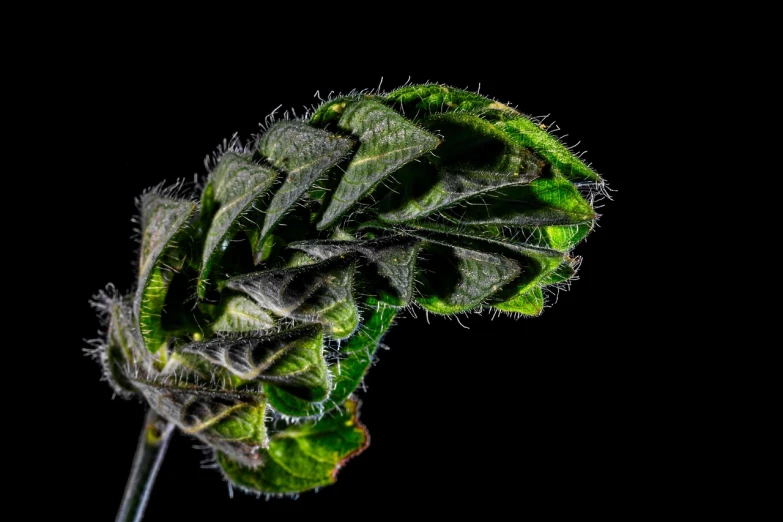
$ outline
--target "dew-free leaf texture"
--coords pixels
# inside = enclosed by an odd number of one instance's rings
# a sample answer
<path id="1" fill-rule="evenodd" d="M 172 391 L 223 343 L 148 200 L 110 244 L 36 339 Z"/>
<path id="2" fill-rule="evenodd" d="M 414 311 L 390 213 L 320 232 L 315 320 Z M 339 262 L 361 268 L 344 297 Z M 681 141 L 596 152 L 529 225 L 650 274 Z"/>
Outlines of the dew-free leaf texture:
<path id="1" fill-rule="evenodd" d="M 448 113 L 424 119 L 421 124 L 443 136 L 443 143 L 438 149 L 436 157 L 429 161 L 433 166 L 429 175 L 419 176 L 414 182 L 400 187 L 402 197 L 398 198 L 401 202 L 398 208 L 386 211 L 379 216 L 387 222 L 404 222 L 420 218 L 442 209 L 452 206 L 461 201 L 508 186 L 525 185 L 540 176 L 544 162 L 488 122 L 474 115 L 461 113 Z"/>
<path id="2" fill-rule="evenodd" d="M 216 451 L 216 458 L 224 474 L 235 484 L 250 491 L 274 494 L 296 493 L 335 483 L 339 469 L 347 460 L 365 449 L 369 441 L 367 430 L 358 420 L 358 403 L 348 399 L 341 410 L 336 410 L 317 421 L 308 421 L 298 425 L 293 425 L 270 436 L 269 448 L 260 451 L 261 466 L 253 468 L 246 466 L 220 451 Z"/>
<path id="3" fill-rule="evenodd" d="M 269 402 L 278 412 L 297 417 L 316 416 L 341 404 L 357 389 L 373 360 L 381 338 L 392 325 L 397 309 L 375 299 L 369 299 L 364 314 L 367 318 L 357 332 L 345 343 L 340 346 L 338 362 L 333 365 L 332 391 L 324 403 L 317 403 L 306 401 L 279 387 L 266 389 Z"/>
<path id="4" fill-rule="evenodd" d="M 138 285 L 134 300 L 134 314 L 138 319 L 142 339 L 146 349 L 155 354 L 167 341 L 167 336 L 162 327 L 161 318 L 169 284 L 177 267 L 170 266 L 180 260 L 175 256 L 168 257 L 164 255 L 167 249 L 176 250 L 177 246 L 171 242 L 186 223 L 195 209 L 194 202 L 180 200 L 153 192 L 144 195 L 141 200 L 141 241 Z"/>
<path id="5" fill-rule="evenodd" d="M 317 259 L 326 259 L 350 253 L 359 253 L 369 262 L 374 265 L 372 270 L 385 279 L 394 292 L 394 296 L 387 296 L 382 288 L 378 288 L 379 293 L 384 293 L 384 297 L 390 299 L 396 306 L 403 306 L 409 304 L 413 291 L 416 256 L 420 243 L 415 238 L 398 235 L 390 237 L 358 241 L 334 240 L 316 240 L 293 243 L 288 246 L 303 251 Z"/>
<path id="6" fill-rule="evenodd" d="M 368 433 L 358 421 L 356 394 L 366 393 L 363 383 L 395 318 L 418 309 L 446 316 L 474 311 L 515 318 L 535 317 L 553 304 L 549 298 L 575 281 L 581 258 L 576 250 L 598 223 L 597 203 L 609 194 L 602 177 L 535 118 L 528 117 L 512 106 L 476 92 L 432 83 L 405 86 L 387 93 L 363 90 L 332 96 L 304 116 L 269 117 L 250 141 L 226 140 L 207 160 L 208 177 L 167 189 L 154 188 L 140 198 L 139 280 L 124 297 L 109 286 L 92 305 L 101 312 L 103 339 L 91 343 L 107 379 L 121 396 L 140 395 L 157 413 L 212 450 L 226 479 L 239 488 L 264 495 L 296 494 L 333 483 L 338 468 L 368 445 Z M 387 413 L 405 426 L 405 418 L 397 411 Z M 408 387 L 412 376 L 397 376 Z"/>
<path id="7" fill-rule="evenodd" d="M 192 343 L 181 349 L 183 353 L 200 356 L 214 365 L 223 367 L 243 382 L 263 383 L 264 387 L 279 387 L 293 391 L 301 398 L 311 401 L 321 401 L 328 395 L 330 387 L 329 379 L 323 353 L 323 332 L 320 325 L 310 325 L 261 336 L 243 335 L 236 337 L 231 336 L 203 342 Z M 246 388 L 245 383 L 239 389 Z"/>
<path id="8" fill-rule="evenodd" d="M 520 272 L 520 266 L 511 259 L 500 255 L 494 255 L 462 248 L 454 247 L 451 256 L 446 257 L 448 265 L 444 265 L 441 272 L 433 274 L 430 279 L 434 281 L 429 287 L 423 290 L 424 295 L 417 300 L 420 304 L 429 311 L 439 314 L 450 314 L 462 312 L 478 307 L 490 296 L 515 278 Z"/>
<path id="9" fill-rule="evenodd" d="M 384 178 L 404 165 L 436 147 L 439 142 L 437 137 L 415 125 L 378 101 L 368 99 L 349 102 L 343 111 L 337 127 L 359 138 L 360 145 L 343 175 L 329 205 L 321 218 L 318 226 L 321 230 L 331 225 L 342 215 Z"/>
<path id="10" fill-rule="evenodd" d="M 256 262 L 260 262 L 263 252 L 263 245 L 269 233 L 317 180 L 342 159 L 353 148 L 353 141 L 347 137 L 336 135 L 314 127 L 300 121 L 281 121 L 272 126 L 258 141 L 258 150 L 273 165 L 285 173 L 285 180 L 275 193 L 266 211 L 262 230 L 256 239 L 253 246 Z"/>
<path id="11" fill-rule="evenodd" d="M 472 205 L 466 206 L 464 212 L 459 215 L 459 223 L 466 225 L 486 225 L 490 224 L 513 225 L 534 225 L 538 226 L 579 224 L 595 219 L 595 213 L 590 205 L 570 182 L 561 178 L 557 179 L 537 179 L 526 185 L 507 188 L 497 194 L 495 198 L 488 198 L 482 201 L 473 201 Z"/>
<path id="12" fill-rule="evenodd" d="M 201 272 L 199 278 L 199 290 L 203 296 L 206 285 L 206 280 L 234 234 L 242 227 L 242 215 L 247 213 L 272 185 L 278 175 L 274 169 L 256 164 L 250 158 L 231 152 L 223 155 L 215 169 L 211 179 L 213 204 L 216 209 L 204 243 Z"/>
<path id="13" fill-rule="evenodd" d="M 151 381 L 136 380 L 135 384 L 147 401 L 164 417 L 179 426 L 182 431 L 198 438 L 248 466 L 258 466 L 260 449 L 268 444 L 267 434 L 264 419 L 266 404 L 263 396 L 248 394 L 233 394 L 227 391 L 217 393 L 181 382 L 175 383 L 162 379 Z"/>
<path id="14" fill-rule="evenodd" d="M 235 332 L 250 332 L 266 330 L 273 328 L 275 324 L 274 320 L 266 310 L 247 297 L 240 295 L 231 295 L 226 298 L 224 302 L 219 306 L 217 318 L 212 324 L 212 330 L 216 332 L 226 333 Z"/>

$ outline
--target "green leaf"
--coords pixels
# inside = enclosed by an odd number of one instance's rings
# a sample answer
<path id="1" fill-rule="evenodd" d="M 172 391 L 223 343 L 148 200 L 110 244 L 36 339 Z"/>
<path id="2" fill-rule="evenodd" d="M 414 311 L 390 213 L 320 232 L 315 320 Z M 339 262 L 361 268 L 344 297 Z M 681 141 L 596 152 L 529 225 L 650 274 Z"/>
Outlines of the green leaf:
<path id="1" fill-rule="evenodd" d="M 216 451 L 216 458 L 224 474 L 234 485 L 253 492 L 276 494 L 293 494 L 335 483 L 338 469 L 350 458 L 364 450 L 370 442 L 366 428 L 358 421 L 358 404 L 349 399 L 344 406 L 344 410 L 325 416 L 318 421 L 311 421 L 289 427 L 271 435 L 268 449 L 260 450 L 261 465 L 254 468 L 246 466 L 222 452 Z"/>
<path id="2" fill-rule="evenodd" d="M 308 121 L 280 121 L 263 130 L 251 148 L 234 139 L 219 148 L 220 157 L 205 186 L 195 188 L 191 202 L 179 200 L 174 188 L 142 196 L 139 280 L 132 297 L 121 298 L 112 290 L 97 304 L 107 331 L 93 352 L 118 394 L 140 393 L 152 409 L 213 450 L 226 478 L 243 489 L 272 495 L 293 494 L 330 484 L 345 459 L 366 447 L 369 435 L 359 423 L 354 394 L 374 361 L 382 338 L 401 308 L 415 303 L 439 315 L 486 309 L 495 314 L 537 316 L 544 309 L 546 285 L 564 288 L 575 275 L 579 262 L 570 252 L 597 224 L 593 197 L 605 195 L 602 179 L 536 121 L 491 98 L 442 85 L 408 85 L 387 95 L 356 93 L 323 103 Z"/>
<path id="3" fill-rule="evenodd" d="M 511 298 L 501 302 L 492 304 L 492 307 L 505 312 L 517 313 L 528 316 L 536 316 L 540 315 L 544 307 L 544 299 L 541 287 L 535 285 L 533 288 L 525 292 L 518 294 Z"/>
<path id="4" fill-rule="evenodd" d="M 251 332 L 265 330 L 275 327 L 274 319 L 262 308 L 245 296 L 239 295 L 230 295 L 219 306 L 219 310 L 217 313 L 217 319 L 212 323 L 211 327 L 214 332 L 226 333 L 237 332 Z"/>
<path id="5" fill-rule="evenodd" d="M 243 382 L 238 389 L 252 388 L 255 383 L 263 383 L 265 390 L 269 387 L 281 387 L 305 400 L 315 402 L 323 400 L 328 394 L 330 389 L 329 378 L 323 354 L 323 331 L 320 325 L 308 325 L 265 336 L 246 335 L 239 337 L 229 337 L 188 344 L 181 349 L 182 353 L 200 356 L 216 366 L 223 367 Z"/>
<path id="6" fill-rule="evenodd" d="M 403 222 L 419 218 L 448 207 L 468 198 L 494 191 L 502 187 L 525 184 L 540 176 L 543 162 L 490 123 L 471 114 L 449 113 L 424 119 L 421 123 L 424 127 L 437 132 L 443 136 L 443 142 L 438 149 L 437 156 L 429 161 L 436 167 L 430 176 L 418 176 L 408 183 L 399 187 L 401 204 L 398 208 L 380 214 L 381 219 L 391 222 Z"/>
<path id="7" fill-rule="evenodd" d="M 225 283 L 227 288 L 245 293 L 260 306 L 280 317 L 287 317 L 307 322 L 317 322 L 326 326 L 328 335 L 335 338 L 341 338 L 351 333 L 358 322 L 358 314 L 352 294 L 353 255 L 345 255 L 310 264 L 257 272 L 231 278 Z"/>
<path id="8" fill-rule="evenodd" d="M 268 445 L 268 439 L 264 422 L 266 404 L 262 397 L 247 393 L 242 394 L 225 391 L 212 391 L 185 383 L 180 379 L 167 379 L 149 380 L 135 379 L 135 384 L 152 407 L 164 417 L 175 424 L 187 434 L 194 436 L 246 466 L 257 466 L 260 461 L 260 450 Z"/>
<path id="9" fill-rule="evenodd" d="M 353 141 L 346 137 L 339 136 L 311 126 L 302 121 L 280 121 L 268 129 L 258 142 L 258 150 L 275 167 L 287 173 L 285 180 L 273 197 L 266 211 L 263 227 L 253 242 L 253 249 L 257 265 L 264 254 L 264 243 L 270 232 L 309 189 L 311 185 L 349 153 L 353 145 Z"/>
<path id="10" fill-rule="evenodd" d="M 416 299 L 424 308 L 438 314 L 450 314 L 470 310 L 477 307 L 508 283 L 516 278 L 520 271 L 519 265 L 511 259 L 502 256 L 456 247 L 452 247 L 450 256 L 441 253 L 432 264 L 439 268 L 426 275 L 426 284 L 422 290 L 423 296 Z"/>
<path id="11" fill-rule="evenodd" d="M 561 283 L 569 280 L 575 276 L 582 259 L 582 258 L 578 256 L 573 258 L 568 257 L 553 271 L 545 277 L 541 279 L 540 284 L 544 286 Z"/>
<path id="12" fill-rule="evenodd" d="M 344 401 L 356 390 L 370 366 L 378 347 L 381 338 L 391 325 L 396 313 L 395 308 L 373 299 L 368 299 L 368 309 L 369 317 L 348 341 L 340 346 L 339 359 L 333 367 L 332 391 L 327 399 L 322 403 L 316 403 L 305 401 L 281 388 L 269 389 L 267 394 L 270 405 L 276 410 L 284 414 L 296 417 L 316 416 L 329 411 Z"/>
<path id="13" fill-rule="evenodd" d="M 478 227 L 464 226 L 432 222 L 413 222 L 406 225 L 412 227 L 404 232 L 407 234 L 434 243 L 449 246 L 461 246 L 479 251 L 486 251 L 510 255 L 511 253 L 534 260 L 543 266 L 550 267 L 554 270 L 563 259 L 564 254 L 549 248 L 535 246 L 519 241 L 513 237 L 508 238 L 495 234 L 489 230 Z"/>
<path id="14" fill-rule="evenodd" d="M 356 390 L 370 366 L 381 339 L 392 324 L 397 311 L 394 307 L 369 299 L 370 315 L 368 319 L 346 343 L 340 347 L 340 359 L 336 366 L 333 382 L 333 388 L 329 398 L 332 404 L 337 405 L 347 398 Z"/>
<path id="15" fill-rule="evenodd" d="M 319 127 L 324 127 L 331 124 L 336 124 L 340 119 L 347 106 L 355 101 L 357 97 L 342 96 L 338 98 L 324 102 L 313 114 L 310 120 L 310 123 Z"/>
<path id="16" fill-rule="evenodd" d="M 301 250 L 317 259 L 325 259 L 353 252 L 357 252 L 361 254 L 374 265 L 378 275 L 382 276 L 393 290 L 394 295 L 390 295 L 378 284 L 372 285 L 373 289 L 380 293 L 382 298 L 397 306 L 404 306 L 409 302 L 412 296 L 416 256 L 420 242 L 412 238 L 397 235 L 383 238 L 361 241 L 329 240 L 315 240 L 292 243 L 289 247 Z M 372 274 L 364 274 L 372 278 Z"/>
<path id="17" fill-rule="evenodd" d="M 391 109 L 374 100 L 364 99 L 348 103 L 341 114 L 338 127 L 359 138 L 360 145 L 348 166 L 318 225 L 319 230 L 331 225 L 343 214 L 352 207 L 376 185 L 387 176 L 409 162 L 435 148 L 439 142 L 438 138 L 420 128 Z"/>
<path id="18" fill-rule="evenodd" d="M 103 367 L 105 376 L 118 395 L 125 397 L 129 397 L 137 391 L 128 375 L 140 370 L 147 372 L 153 371 L 152 355 L 145 349 L 134 325 L 131 299 L 127 297 L 111 296 L 103 295 L 103 302 L 99 304 L 107 314 L 109 323 L 107 332 L 105 349 L 100 352 L 100 361 Z"/>
<path id="19" fill-rule="evenodd" d="M 195 209 L 193 202 L 174 199 L 155 192 L 150 192 L 141 197 L 141 241 L 138 285 L 134 300 L 134 313 L 139 322 L 139 328 L 144 345 L 151 353 L 155 353 L 167 343 L 167 336 L 161 324 L 161 318 L 168 287 L 175 271 L 180 268 L 182 258 L 172 252 L 176 250 L 175 237 L 184 226 Z M 163 255 L 167 250 L 173 255 Z"/>
<path id="20" fill-rule="evenodd" d="M 272 185 L 278 174 L 275 170 L 253 163 L 250 159 L 230 151 L 222 156 L 212 175 L 210 182 L 212 189 L 212 198 L 216 209 L 204 243 L 201 271 L 199 275 L 198 288 L 200 298 L 206 294 L 207 278 L 234 235 L 242 226 L 241 219 L 254 205 Z"/>
<path id="21" fill-rule="evenodd" d="M 322 285 L 326 282 L 328 276 L 332 270 L 344 265 L 339 258 L 300 266 L 266 270 L 234 277 L 226 281 L 225 288 L 243 292 L 264 309 L 270 311 L 280 317 L 287 317 L 295 310 Z"/>
<path id="22" fill-rule="evenodd" d="M 539 226 L 579 224 L 594 220 L 596 216 L 591 206 L 571 183 L 561 177 L 553 179 L 537 179 L 528 185 L 503 188 L 492 197 L 474 201 L 461 212 L 456 219 L 461 225 L 535 225 Z"/>
<path id="23" fill-rule="evenodd" d="M 412 298 L 414 285 L 417 255 L 421 242 L 409 237 L 387 238 L 369 242 L 367 248 L 361 251 L 369 260 L 377 266 L 378 274 L 387 280 L 393 291 L 394 295 L 388 293 L 380 284 L 376 285 L 377 292 L 380 299 L 395 306 L 406 306 Z"/>
<path id="24" fill-rule="evenodd" d="M 429 113 L 436 113 L 450 111 L 458 111 L 478 113 L 485 113 L 490 110 L 500 110 L 507 112 L 516 113 L 516 111 L 503 104 L 472 92 L 443 85 L 435 84 L 427 84 L 425 85 L 413 85 L 400 88 L 393 91 L 387 95 L 386 99 L 398 106 L 403 113 L 413 116 L 420 112 Z"/>
<path id="25" fill-rule="evenodd" d="M 450 246 L 460 246 L 481 252 L 492 252 L 496 254 L 512 256 L 516 261 L 520 269 L 519 276 L 497 295 L 504 299 L 529 290 L 558 268 L 565 258 L 565 254 L 548 248 L 537 247 L 516 241 L 515 238 L 506 238 L 490 235 L 488 231 L 473 227 L 463 227 L 434 223 L 415 222 L 410 225 L 417 227 L 406 232 L 436 245 Z M 447 276 L 436 259 L 431 264 L 430 272 L 438 274 L 442 278 Z M 429 279 L 426 271 L 424 275 L 425 281 Z"/>
<path id="26" fill-rule="evenodd" d="M 546 244 L 553 249 L 565 252 L 571 250 L 589 234 L 593 227 L 594 222 L 573 225 L 551 226 L 543 227 L 543 232 L 546 237 Z"/>
<path id="27" fill-rule="evenodd" d="M 345 339 L 353 333 L 359 322 L 358 310 L 353 295 L 353 283 L 355 264 L 351 262 L 342 268 L 338 269 L 332 269 L 321 286 L 298 307 L 290 314 L 290 318 L 309 323 L 320 323 L 324 328 L 326 335 L 334 339 Z"/>
<path id="28" fill-rule="evenodd" d="M 520 144 L 530 149 L 550 163 L 553 172 L 572 180 L 602 183 L 601 177 L 577 157 L 556 138 L 541 128 L 541 125 L 534 122 L 527 118 L 521 116 L 496 123 L 497 127 L 505 132 Z"/>

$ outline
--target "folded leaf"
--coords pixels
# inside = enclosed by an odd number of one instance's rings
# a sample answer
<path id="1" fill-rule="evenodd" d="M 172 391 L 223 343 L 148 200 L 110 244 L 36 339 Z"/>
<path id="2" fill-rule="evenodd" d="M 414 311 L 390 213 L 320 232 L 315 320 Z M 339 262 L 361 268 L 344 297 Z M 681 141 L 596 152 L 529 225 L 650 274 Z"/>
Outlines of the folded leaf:
<path id="1" fill-rule="evenodd" d="M 323 354 L 323 332 L 320 325 L 310 325 L 262 336 L 247 335 L 239 337 L 229 337 L 188 344 L 181 349 L 182 353 L 196 355 L 205 359 L 212 364 L 226 369 L 244 383 L 237 386 L 239 390 L 257 387 L 254 383 L 263 383 L 264 389 L 271 387 L 281 387 L 305 400 L 313 402 L 321 401 L 328 395 L 330 388 L 329 378 Z"/>
<path id="2" fill-rule="evenodd" d="M 392 324 L 396 312 L 395 308 L 373 299 L 368 299 L 368 308 L 365 312 L 369 317 L 349 340 L 339 348 L 339 360 L 333 367 L 332 390 L 325 402 L 317 403 L 305 401 L 279 387 L 267 389 L 269 404 L 276 410 L 284 414 L 295 417 L 317 416 L 338 406 L 352 394 L 360 384 L 372 362 L 381 338 Z"/>
<path id="3" fill-rule="evenodd" d="M 247 466 L 254 467 L 260 463 L 260 449 L 269 445 L 264 422 L 265 402 L 262 396 L 254 395 L 249 393 L 213 392 L 186 383 L 161 380 L 151 381 L 137 380 L 133 382 L 153 408 L 164 417 L 178 426 L 185 432 L 196 437 Z"/>
<path id="4" fill-rule="evenodd" d="M 103 305 L 108 313 L 109 324 L 107 332 L 105 349 L 101 354 L 100 360 L 103 366 L 105 375 L 114 389 L 119 395 L 128 397 L 137 391 L 128 376 L 142 370 L 145 374 L 155 371 L 151 354 L 144 347 L 133 320 L 132 307 L 132 302 L 130 298 L 116 296 L 109 299 L 107 295 Z"/>
<path id="5" fill-rule="evenodd" d="M 334 240 L 315 240 L 292 243 L 288 247 L 301 250 L 317 259 L 325 259 L 354 252 L 359 253 L 374 265 L 364 273 L 366 277 L 373 281 L 373 271 L 385 278 L 395 295 L 391 295 L 379 284 L 373 284 L 372 288 L 376 289 L 378 296 L 396 306 L 406 306 L 412 297 L 416 255 L 420 242 L 413 238 L 398 235 L 382 238 L 358 241 Z"/>
<path id="6" fill-rule="evenodd" d="M 138 285 L 134 300 L 134 314 L 138 318 L 141 335 L 144 345 L 151 353 L 156 353 L 167 341 L 167 336 L 160 322 L 168 288 L 175 271 L 180 268 L 183 259 L 176 250 L 175 237 L 185 225 L 195 209 L 194 202 L 174 199 L 155 192 L 150 192 L 141 197 L 141 241 Z"/>
<path id="7" fill-rule="evenodd" d="M 274 494 L 293 494 L 334 483 L 339 469 L 347 460 L 364 450 L 369 443 L 369 435 L 366 429 L 358 420 L 358 405 L 355 401 L 347 400 L 342 411 L 335 411 L 317 421 L 310 421 L 297 425 L 291 425 L 285 429 L 271 435 L 268 448 L 259 452 L 262 464 L 253 469 L 220 450 L 216 451 L 216 459 L 227 479 L 240 488 L 254 492 Z"/>
<path id="8" fill-rule="evenodd" d="M 497 127 L 505 132 L 520 144 L 534 151 L 551 164 L 552 171 L 570 180 L 602 183 L 601 177 L 589 167 L 580 159 L 569 151 L 558 139 L 547 132 L 538 124 L 522 116 L 495 123 Z"/>
<path id="9" fill-rule="evenodd" d="M 443 137 L 443 144 L 438 148 L 437 157 L 430 159 L 430 163 L 434 166 L 430 175 L 419 175 L 400 187 L 399 194 L 395 199 L 400 201 L 399 207 L 380 214 L 381 219 L 391 222 L 403 222 L 417 219 L 453 205 L 463 200 L 508 186 L 526 184 L 539 176 L 544 162 L 490 123 L 474 115 L 461 113 L 449 113 L 425 118 L 420 124 Z"/>
<path id="10" fill-rule="evenodd" d="M 439 144 L 438 138 L 415 125 L 378 101 L 366 99 L 349 102 L 342 111 L 337 127 L 348 132 L 360 139 L 360 145 L 346 169 L 335 192 L 318 225 L 319 230 L 331 225 L 360 199 L 387 176 L 412 160 L 433 149 Z"/>
<path id="11" fill-rule="evenodd" d="M 563 259 L 564 253 L 545 247 L 534 246 L 525 242 L 524 238 L 510 237 L 499 235 L 490 230 L 477 227 L 455 225 L 446 223 L 426 222 L 414 222 L 408 224 L 410 228 L 405 233 L 433 243 L 449 246 L 461 246 L 475 250 L 499 253 L 503 255 L 513 255 L 517 259 L 524 258 L 529 260 L 548 272 L 555 269 Z"/>
<path id="12" fill-rule="evenodd" d="M 353 295 L 354 274 L 355 264 L 351 263 L 340 263 L 330 270 L 323 282 L 303 303 L 291 312 L 290 317 L 296 320 L 308 323 L 320 323 L 324 328 L 326 335 L 334 339 L 345 339 L 353 333 L 359 321 L 358 311 Z"/>
<path id="13" fill-rule="evenodd" d="M 266 192 L 278 176 L 275 170 L 256 164 L 247 157 L 231 152 L 222 156 L 210 179 L 211 195 L 215 212 L 205 239 L 202 260 L 202 265 L 198 283 L 199 295 L 203 297 L 206 291 L 207 279 L 222 253 L 227 247 L 234 234 L 242 227 L 242 218 Z"/>
<path id="14" fill-rule="evenodd" d="M 510 225 L 570 225 L 584 223 L 595 219 L 596 215 L 590 204 L 583 198 L 572 184 L 563 178 L 537 179 L 527 185 L 505 188 L 496 193 L 494 197 L 473 201 L 458 214 L 457 221 L 464 225 L 487 225 L 491 224 Z"/>
<path id="15" fill-rule="evenodd" d="M 416 299 L 424 308 L 438 314 L 452 314 L 474 309 L 512 280 L 520 273 L 520 266 L 510 258 L 457 247 L 453 247 L 450 256 L 440 253 L 433 264 L 439 268 L 427 275 L 427 286 L 422 289 L 423 296 Z"/>
<path id="16" fill-rule="evenodd" d="M 359 321 L 352 290 L 354 268 L 353 255 L 334 257 L 318 263 L 295 263 L 295 266 L 253 273 L 233 278 L 226 282 L 226 287 L 246 294 L 261 307 L 281 317 L 286 317 L 308 323 L 318 323 L 323 324 L 327 335 L 335 339 L 345 338 L 353 332 Z"/>
<path id="17" fill-rule="evenodd" d="M 388 94 L 385 98 L 401 109 L 404 114 L 410 114 L 412 118 L 421 113 L 440 113 L 449 111 L 468 112 L 481 115 L 486 118 L 491 111 L 500 111 L 511 114 L 518 114 L 516 110 L 494 100 L 482 96 L 476 93 L 439 84 L 427 84 L 425 85 L 412 85 L 397 89 Z"/>
<path id="18" fill-rule="evenodd" d="M 314 127 L 300 121 L 280 121 L 274 125 L 259 139 L 258 150 L 272 165 L 286 173 L 286 178 L 273 197 L 266 211 L 263 227 L 253 243 L 253 249 L 257 265 L 263 256 L 263 246 L 269 233 L 317 180 L 342 159 L 353 148 L 353 141 L 346 137 L 336 135 Z"/>
<path id="19" fill-rule="evenodd" d="M 540 286 L 534 286 L 533 288 L 504 301 L 492 304 L 492 307 L 505 312 L 510 312 L 530 316 L 538 316 L 543 311 L 544 305 L 544 298 Z"/>
<path id="20" fill-rule="evenodd" d="M 280 317 L 288 317 L 294 312 L 323 285 L 335 279 L 333 273 L 346 268 L 352 262 L 351 255 L 343 258 L 333 258 L 318 263 L 261 271 L 234 277 L 226 281 L 225 288 L 238 291 L 247 295 L 261 307 Z"/>
<path id="21" fill-rule="evenodd" d="M 542 228 L 542 233 L 545 239 L 545 244 L 550 248 L 561 251 L 566 252 L 571 250 L 588 235 L 593 228 L 595 222 L 589 222 L 573 225 L 548 226 Z"/>
<path id="22" fill-rule="evenodd" d="M 563 262 L 553 271 L 541 279 L 540 283 L 542 286 L 558 284 L 569 280 L 574 277 L 581 262 L 581 257 L 578 256 L 573 258 L 569 257 L 565 258 Z"/>
<path id="23" fill-rule="evenodd" d="M 220 305 L 216 320 L 212 324 L 212 330 L 215 332 L 225 333 L 236 332 L 250 332 L 266 330 L 274 327 L 274 320 L 266 311 L 250 299 L 241 295 L 233 295 L 227 297 L 224 302 Z"/>

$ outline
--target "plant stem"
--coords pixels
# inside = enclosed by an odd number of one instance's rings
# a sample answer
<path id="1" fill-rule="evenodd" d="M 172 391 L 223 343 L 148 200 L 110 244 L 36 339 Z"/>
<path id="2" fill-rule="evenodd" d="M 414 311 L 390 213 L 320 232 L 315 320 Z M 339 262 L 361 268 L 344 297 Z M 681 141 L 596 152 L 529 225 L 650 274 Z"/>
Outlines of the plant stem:
<path id="1" fill-rule="evenodd" d="M 141 431 L 132 469 L 126 487 L 122 503 L 116 517 L 115 522 L 137 522 L 141 521 L 153 485 L 167 448 L 174 426 L 156 413 L 153 409 L 149 409 L 146 416 L 144 425 Z"/>

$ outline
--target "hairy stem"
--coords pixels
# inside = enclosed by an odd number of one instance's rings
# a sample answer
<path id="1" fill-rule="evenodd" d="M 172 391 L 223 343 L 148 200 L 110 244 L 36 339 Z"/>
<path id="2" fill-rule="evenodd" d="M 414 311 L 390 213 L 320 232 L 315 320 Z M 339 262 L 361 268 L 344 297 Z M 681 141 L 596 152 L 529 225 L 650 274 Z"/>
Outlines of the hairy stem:
<path id="1" fill-rule="evenodd" d="M 138 522 L 142 519 L 154 482 L 167 448 L 174 426 L 156 413 L 154 409 L 149 409 L 146 416 L 144 425 L 141 431 L 132 469 L 126 487 L 123 499 L 115 522 Z"/>

